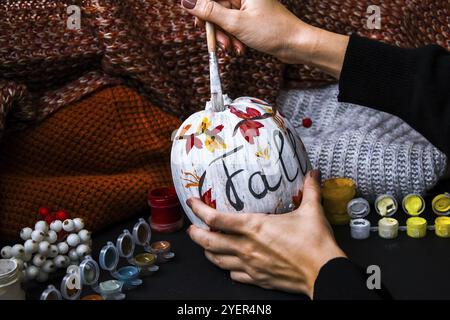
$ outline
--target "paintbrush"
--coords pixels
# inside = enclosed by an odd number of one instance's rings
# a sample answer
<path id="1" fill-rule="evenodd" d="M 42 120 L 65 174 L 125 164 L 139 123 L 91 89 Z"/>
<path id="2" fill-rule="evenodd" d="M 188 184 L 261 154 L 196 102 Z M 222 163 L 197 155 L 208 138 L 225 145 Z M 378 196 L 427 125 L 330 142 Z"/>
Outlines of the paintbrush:
<path id="1" fill-rule="evenodd" d="M 209 55 L 210 82 L 211 100 L 211 104 L 212 110 L 217 111 L 224 111 L 224 103 L 220 78 L 219 71 L 219 67 L 216 54 L 216 48 L 215 25 L 209 22 L 206 22 L 206 29 L 207 43 Z"/>

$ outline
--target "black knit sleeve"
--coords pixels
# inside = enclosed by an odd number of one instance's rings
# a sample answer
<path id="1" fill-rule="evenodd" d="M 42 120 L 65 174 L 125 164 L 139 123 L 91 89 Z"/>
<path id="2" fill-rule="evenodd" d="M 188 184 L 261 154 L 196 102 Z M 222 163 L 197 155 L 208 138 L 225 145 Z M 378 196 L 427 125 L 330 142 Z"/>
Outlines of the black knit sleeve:
<path id="1" fill-rule="evenodd" d="M 348 259 L 346 258 L 335 258 L 326 263 L 321 269 L 315 282 L 314 287 L 313 300 L 377 300 L 392 299 L 386 288 L 383 286 L 379 289 L 369 289 L 367 285 L 367 279 L 368 275 L 364 273 L 364 270 L 357 266 Z"/>
<path id="2" fill-rule="evenodd" d="M 413 49 L 400 48 L 357 36 L 352 34 L 346 53 L 339 83 L 340 93 L 337 100 L 375 108 L 400 117 L 442 151 L 450 157 L 450 54 L 444 48 L 434 45 Z"/>

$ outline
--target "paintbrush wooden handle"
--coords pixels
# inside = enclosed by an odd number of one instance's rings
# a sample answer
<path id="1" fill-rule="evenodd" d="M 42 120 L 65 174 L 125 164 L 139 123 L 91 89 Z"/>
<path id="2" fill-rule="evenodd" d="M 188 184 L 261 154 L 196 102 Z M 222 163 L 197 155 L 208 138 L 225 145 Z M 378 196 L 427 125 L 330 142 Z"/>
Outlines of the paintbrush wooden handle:
<path id="1" fill-rule="evenodd" d="M 207 40 L 208 52 L 216 52 L 216 43 L 215 28 L 214 24 L 210 22 L 206 22 L 206 34 Z"/>

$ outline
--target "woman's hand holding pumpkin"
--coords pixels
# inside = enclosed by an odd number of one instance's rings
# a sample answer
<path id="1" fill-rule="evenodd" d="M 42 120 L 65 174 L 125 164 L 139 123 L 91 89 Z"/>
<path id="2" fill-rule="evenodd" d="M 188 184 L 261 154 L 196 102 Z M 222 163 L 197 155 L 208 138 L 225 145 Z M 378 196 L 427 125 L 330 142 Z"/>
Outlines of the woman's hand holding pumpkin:
<path id="1" fill-rule="evenodd" d="M 273 55 L 283 62 L 292 64 L 301 63 L 315 66 L 337 78 L 339 78 L 348 42 L 348 36 L 340 35 L 317 28 L 307 24 L 299 19 L 276 0 L 222 0 L 218 1 L 206 0 L 182 0 L 181 4 L 187 11 L 195 16 L 197 23 L 203 20 L 211 21 L 221 28 L 216 34 L 219 45 L 226 50 L 232 49 L 240 55 L 246 50 L 244 44 L 254 49 Z"/>
<path id="2" fill-rule="evenodd" d="M 293 212 L 281 215 L 222 213 L 208 206 L 198 199 L 193 198 L 189 199 L 188 204 L 197 215 L 210 227 L 221 232 L 208 231 L 192 225 L 188 231 L 191 238 L 205 249 L 205 254 L 208 259 L 221 268 L 230 270 L 231 278 L 235 281 L 257 285 L 264 288 L 280 290 L 297 293 L 304 293 L 312 297 L 315 280 L 321 267 L 330 260 L 337 257 L 346 257 L 336 243 L 331 228 L 324 215 L 320 200 L 319 171 L 311 171 L 307 176 L 303 191 L 303 199 L 300 207 Z"/>

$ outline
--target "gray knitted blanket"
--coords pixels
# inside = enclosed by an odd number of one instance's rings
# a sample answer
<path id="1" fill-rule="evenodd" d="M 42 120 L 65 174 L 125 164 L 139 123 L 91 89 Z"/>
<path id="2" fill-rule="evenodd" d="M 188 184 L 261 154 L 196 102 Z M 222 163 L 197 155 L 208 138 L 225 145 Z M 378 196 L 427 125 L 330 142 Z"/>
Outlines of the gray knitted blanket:
<path id="1" fill-rule="evenodd" d="M 446 156 L 436 148 L 421 135 L 398 117 L 372 109 L 348 103 L 337 102 L 338 88 L 336 84 L 319 89 L 297 90 L 282 91 L 278 99 L 278 103 L 280 110 L 291 122 L 306 145 L 312 166 L 321 170 L 323 179 L 335 177 L 345 177 L 352 178 L 357 184 L 359 194 L 371 200 L 380 194 L 389 193 L 399 199 L 409 193 L 415 193 L 424 194 L 435 185 L 445 172 L 446 166 Z M 312 126 L 306 129 L 301 123 L 304 118 L 312 118 Z"/>

